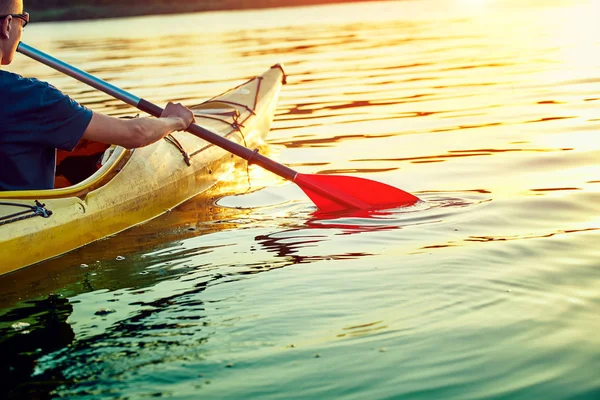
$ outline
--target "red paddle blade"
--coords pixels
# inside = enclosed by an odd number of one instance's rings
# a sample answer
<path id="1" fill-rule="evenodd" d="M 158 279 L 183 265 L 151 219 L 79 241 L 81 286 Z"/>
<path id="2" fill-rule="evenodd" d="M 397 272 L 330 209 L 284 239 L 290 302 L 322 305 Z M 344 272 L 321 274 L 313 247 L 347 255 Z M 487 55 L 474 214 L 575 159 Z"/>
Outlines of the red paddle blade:
<path id="1" fill-rule="evenodd" d="M 381 209 L 412 205 L 419 200 L 416 196 L 389 185 L 367 179 L 349 176 L 304 174 L 298 173 L 294 181 L 309 197 L 321 211 L 329 212 L 350 209 Z"/>

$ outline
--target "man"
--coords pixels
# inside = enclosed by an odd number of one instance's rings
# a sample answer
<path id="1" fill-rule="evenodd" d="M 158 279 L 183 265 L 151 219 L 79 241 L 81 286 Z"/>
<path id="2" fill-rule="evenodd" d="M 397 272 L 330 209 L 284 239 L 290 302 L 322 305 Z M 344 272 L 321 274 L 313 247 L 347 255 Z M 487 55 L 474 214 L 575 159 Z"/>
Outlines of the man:
<path id="1" fill-rule="evenodd" d="M 80 105 L 49 84 L 35 79 L 25 78 L 9 72 L 0 70 L 0 190 L 53 189 L 56 164 L 56 148 L 71 151 L 81 139 L 119 145 L 128 148 L 142 147 L 157 141 L 174 131 L 186 129 L 194 120 L 193 113 L 180 104 L 169 103 L 160 118 L 149 118 L 121 119 L 94 112 Z M 23 29 L 29 21 L 29 14 L 23 12 L 23 0 L 0 0 L 0 65 L 11 64 L 22 35 Z"/>

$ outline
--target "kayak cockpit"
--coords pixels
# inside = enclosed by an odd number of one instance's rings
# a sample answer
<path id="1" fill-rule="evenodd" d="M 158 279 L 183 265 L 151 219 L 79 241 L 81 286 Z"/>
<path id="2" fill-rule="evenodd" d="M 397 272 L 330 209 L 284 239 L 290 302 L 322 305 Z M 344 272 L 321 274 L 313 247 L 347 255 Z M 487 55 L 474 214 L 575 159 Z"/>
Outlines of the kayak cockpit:
<path id="1" fill-rule="evenodd" d="M 79 144 L 71 151 L 58 150 L 56 158 L 56 168 L 54 188 L 64 188 L 75 185 L 85 180 L 96 173 L 107 160 L 104 155 L 111 147 L 110 145 L 86 140 L 81 140 Z"/>
<path id="2" fill-rule="evenodd" d="M 130 156 L 131 152 L 119 146 L 114 146 L 88 141 L 83 141 L 71 152 L 57 151 L 57 165 L 54 189 L 42 190 L 6 191 L 1 193 L 3 199 L 39 199 L 69 197 L 76 197 L 83 198 L 86 194 L 108 182 L 121 168 Z"/>

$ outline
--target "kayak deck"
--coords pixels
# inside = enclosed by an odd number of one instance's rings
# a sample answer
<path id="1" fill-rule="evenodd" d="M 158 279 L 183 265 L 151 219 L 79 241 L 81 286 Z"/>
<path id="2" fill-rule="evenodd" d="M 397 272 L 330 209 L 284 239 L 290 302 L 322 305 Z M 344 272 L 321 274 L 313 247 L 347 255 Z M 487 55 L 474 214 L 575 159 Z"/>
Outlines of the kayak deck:
<path id="1" fill-rule="evenodd" d="M 94 174 L 74 185 L 50 190 L 0 192 L 0 275 L 62 254 L 154 218 L 210 188 L 240 160 L 229 153 L 187 132 L 175 132 L 166 138 L 146 147 L 132 150 L 112 146 L 104 153 L 104 162 Z M 282 68 L 276 65 L 261 75 L 206 102 L 192 108 L 198 124 L 213 132 L 251 148 L 260 146 L 270 129 L 284 75 Z M 19 212 L 27 212 L 20 215 L 13 215 Z"/>

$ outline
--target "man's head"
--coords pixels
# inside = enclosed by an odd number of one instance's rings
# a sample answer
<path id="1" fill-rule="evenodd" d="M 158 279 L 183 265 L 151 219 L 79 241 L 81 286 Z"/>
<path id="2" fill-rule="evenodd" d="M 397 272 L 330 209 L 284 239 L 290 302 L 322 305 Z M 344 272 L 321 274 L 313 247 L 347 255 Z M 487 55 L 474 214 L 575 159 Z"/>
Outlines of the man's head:
<path id="1" fill-rule="evenodd" d="M 25 21 L 21 18 L 13 15 L 23 14 L 23 0 L 0 0 L 0 65 L 7 65 L 11 63 L 18 45 L 21 39 L 22 32 Z"/>

